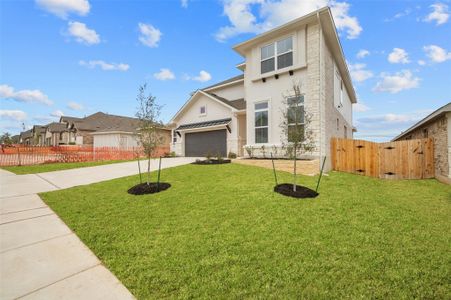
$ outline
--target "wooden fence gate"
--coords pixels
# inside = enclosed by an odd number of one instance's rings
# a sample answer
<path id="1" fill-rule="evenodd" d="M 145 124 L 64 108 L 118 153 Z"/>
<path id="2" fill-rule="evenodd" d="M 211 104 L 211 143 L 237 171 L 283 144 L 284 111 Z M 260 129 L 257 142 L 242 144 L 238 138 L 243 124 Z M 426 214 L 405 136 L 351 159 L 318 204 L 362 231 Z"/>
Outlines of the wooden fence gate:
<path id="1" fill-rule="evenodd" d="M 434 160 L 433 143 L 432 139 L 420 139 L 381 143 L 377 143 L 361 140 L 331 138 L 331 145 L 332 166 L 334 170 L 374 177 L 390 179 L 421 179 L 434 177 Z"/>

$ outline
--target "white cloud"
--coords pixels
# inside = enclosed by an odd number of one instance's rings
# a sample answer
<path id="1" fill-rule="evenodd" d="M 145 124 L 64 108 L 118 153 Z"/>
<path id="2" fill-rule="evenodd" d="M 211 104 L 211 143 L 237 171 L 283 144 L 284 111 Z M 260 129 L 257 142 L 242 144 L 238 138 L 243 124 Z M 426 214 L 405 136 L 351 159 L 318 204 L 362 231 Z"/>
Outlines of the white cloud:
<path id="1" fill-rule="evenodd" d="M 370 51 L 369 51 L 365 49 L 360 49 L 362 50 L 359 50 L 356 56 L 360 59 L 365 58 L 365 57 L 370 55 Z"/>
<path id="2" fill-rule="evenodd" d="M 23 121 L 27 119 L 27 114 L 24 112 L 20 110 L 0 110 L 0 118 L 2 119 L 16 121 Z"/>
<path id="3" fill-rule="evenodd" d="M 162 35 L 161 31 L 150 24 L 140 23 L 138 24 L 141 35 L 139 37 L 139 41 L 143 44 L 149 47 L 153 48 L 157 47 Z"/>
<path id="4" fill-rule="evenodd" d="M 329 4 L 338 30 L 346 32 L 347 38 L 352 39 L 358 37 L 362 29 L 356 17 L 349 16 L 349 4 L 345 2 L 338 2 L 331 0 L 306 1 L 304 0 L 282 0 L 278 1 L 264 0 L 223 0 L 223 9 L 224 15 L 228 17 L 230 25 L 221 27 L 215 35 L 216 39 L 221 42 L 240 34 L 245 33 L 253 33 L 257 34 L 263 32 L 297 18 L 305 15 Z M 259 15 L 254 14 L 255 10 L 259 12 Z"/>
<path id="5" fill-rule="evenodd" d="M 354 39 L 358 37 L 363 29 L 360 25 L 357 18 L 349 16 L 348 12 L 350 5 L 345 2 L 331 2 L 331 9 L 337 29 L 340 30 L 346 31 L 348 39 Z"/>
<path id="6" fill-rule="evenodd" d="M 418 65 L 422 66 L 426 65 L 426 62 L 423 60 L 419 60 L 417 61 Z"/>
<path id="7" fill-rule="evenodd" d="M 65 115 L 64 114 L 61 110 L 57 110 L 53 111 L 51 114 L 50 112 L 50 116 L 60 118 L 60 117 Z"/>
<path id="8" fill-rule="evenodd" d="M 388 124 L 394 124 L 413 123 L 419 121 L 433 110 L 420 110 L 418 111 L 403 114 L 389 113 L 381 115 L 377 115 L 361 118 L 358 119 L 358 123 L 361 125 L 366 123 L 366 127 L 372 127 L 371 124 L 375 124 L 375 127 L 381 127 Z"/>
<path id="9" fill-rule="evenodd" d="M 158 79 L 159 80 L 171 80 L 175 79 L 175 76 L 173 72 L 169 69 L 165 68 L 161 68 L 159 72 L 153 74 L 154 78 Z"/>
<path id="10" fill-rule="evenodd" d="M 181 5 L 183 8 L 187 8 L 188 6 L 188 0 L 181 0 Z"/>
<path id="11" fill-rule="evenodd" d="M 84 109 L 83 105 L 75 102 L 69 102 L 67 105 L 68 108 L 72 110 L 79 111 Z"/>
<path id="12" fill-rule="evenodd" d="M 77 14 L 81 16 L 84 16 L 88 14 L 90 10 L 90 3 L 86 0 L 36 0 L 37 5 L 43 9 L 61 18 L 66 19 L 68 14 L 73 13 Z"/>
<path id="13" fill-rule="evenodd" d="M 430 6 L 431 9 L 432 7 L 432 12 L 427 15 L 424 19 L 425 22 L 436 22 L 436 25 L 440 25 L 444 24 L 448 21 L 449 17 L 448 5 L 447 5 L 443 3 L 436 3 Z"/>
<path id="14" fill-rule="evenodd" d="M 122 71 L 126 71 L 131 67 L 127 64 L 121 63 L 108 63 L 102 60 L 98 60 L 86 61 L 82 60 L 78 63 L 82 66 L 83 66 L 93 69 L 91 68 L 99 67 L 103 70 L 108 71 L 115 71 L 113 70 Z"/>
<path id="15" fill-rule="evenodd" d="M 68 25 L 68 34 L 73 37 L 74 37 L 77 42 L 82 43 L 87 45 L 91 45 L 100 43 L 100 37 L 96 32 L 96 31 L 87 27 L 86 24 L 79 22 L 69 22 Z"/>
<path id="16" fill-rule="evenodd" d="M 370 108 L 362 102 L 358 102 L 352 105 L 352 107 L 353 111 L 356 112 L 365 112 L 369 110 L 370 110 Z"/>
<path id="17" fill-rule="evenodd" d="M 187 77 L 187 79 L 190 79 L 195 81 L 204 82 L 211 80 L 212 77 L 211 76 L 207 71 L 201 70 L 198 76 L 192 77 Z"/>
<path id="18" fill-rule="evenodd" d="M 373 73 L 370 71 L 366 69 L 366 64 L 361 63 L 353 64 L 348 63 L 349 70 L 351 75 L 352 79 L 357 82 L 362 82 L 372 77 L 373 77 Z"/>
<path id="19" fill-rule="evenodd" d="M 426 53 L 427 56 L 432 62 L 437 63 L 441 63 L 451 59 L 451 53 L 444 49 L 436 45 L 430 45 L 423 47 L 423 49 Z"/>
<path id="20" fill-rule="evenodd" d="M 39 90 L 22 90 L 16 91 L 13 87 L 6 85 L 0 85 L 0 98 L 5 99 L 10 99 L 14 100 L 18 102 L 33 103 L 38 103 L 48 105 L 52 105 L 53 103 L 44 93 Z"/>
<path id="21" fill-rule="evenodd" d="M 394 48 L 392 52 L 388 55 L 388 61 L 391 63 L 397 63 L 406 64 L 410 62 L 408 55 L 408 54 L 404 49 L 400 48 Z"/>
<path id="22" fill-rule="evenodd" d="M 406 9 L 401 12 L 400 12 L 396 14 L 392 17 L 391 18 L 387 18 L 383 21 L 387 22 L 390 22 L 395 20 L 409 15 L 412 11 L 412 9 L 408 8 L 406 8 Z"/>
<path id="23" fill-rule="evenodd" d="M 411 71 L 407 70 L 403 70 L 392 75 L 387 73 L 382 73 L 381 76 L 382 80 L 377 83 L 373 90 L 373 91 L 378 92 L 384 92 L 397 93 L 401 91 L 419 87 L 420 78 L 414 77 Z"/>

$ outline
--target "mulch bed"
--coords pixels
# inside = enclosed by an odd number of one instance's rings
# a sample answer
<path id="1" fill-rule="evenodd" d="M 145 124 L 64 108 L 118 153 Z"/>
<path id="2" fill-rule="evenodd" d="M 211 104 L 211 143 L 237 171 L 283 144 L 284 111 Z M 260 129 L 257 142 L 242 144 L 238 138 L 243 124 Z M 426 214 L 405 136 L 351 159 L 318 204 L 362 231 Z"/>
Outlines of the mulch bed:
<path id="1" fill-rule="evenodd" d="M 274 187 L 274 191 L 280 194 L 296 198 L 314 198 L 318 196 L 319 194 L 313 190 L 310 189 L 306 187 L 298 185 L 296 185 L 296 192 L 293 191 L 293 184 L 289 184 L 285 183 L 283 184 L 279 184 Z"/>
<path id="2" fill-rule="evenodd" d="M 198 160 L 192 163 L 192 164 L 201 165 L 209 165 L 222 164 L 231 163 L 231 160 L 229 159 L 218 160 L 216 159 L 212 159 L 208 160 Z"/>
<path id="3" fill-rule="evenodd" d="M 130 194 L 137 195 L 141 195 L 157 193 L 166 190 L 172 186 L 168 183 L 162 182 L 159 183 L 159 190 L 156 182 L 152 182 L 148 185 L 147 183 L 142 183 L 135 186 L 129 189 L 128 192 Z"/>

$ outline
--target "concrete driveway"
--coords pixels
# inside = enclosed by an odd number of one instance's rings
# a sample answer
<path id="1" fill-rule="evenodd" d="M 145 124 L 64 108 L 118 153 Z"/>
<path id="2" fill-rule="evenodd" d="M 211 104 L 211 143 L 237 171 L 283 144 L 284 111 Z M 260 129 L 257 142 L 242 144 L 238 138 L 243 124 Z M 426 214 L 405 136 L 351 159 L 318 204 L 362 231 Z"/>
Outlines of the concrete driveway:
<path id="1" fill-rule="evenodd" d="M 26 175 L 16 175 L 0 169 L 0 299 L 15 299 L 19 298 L 34 299 L 135 299 L 132 295 L 109 270 L 105 268 L 99 260 L 39 197 L 37 193 L 93 183 L 136 174 L 138 173 L 137 161 L 92 167 Z M 162 169 L 186 164 L 193 162 L 195 158 L 169 158 L 162 161 Z M 158 160 L 152 160 L 151 167 L 154 171 L 158 165 Z M 146 161 L 140 161 L 143 171 L 147 166 Z"/>

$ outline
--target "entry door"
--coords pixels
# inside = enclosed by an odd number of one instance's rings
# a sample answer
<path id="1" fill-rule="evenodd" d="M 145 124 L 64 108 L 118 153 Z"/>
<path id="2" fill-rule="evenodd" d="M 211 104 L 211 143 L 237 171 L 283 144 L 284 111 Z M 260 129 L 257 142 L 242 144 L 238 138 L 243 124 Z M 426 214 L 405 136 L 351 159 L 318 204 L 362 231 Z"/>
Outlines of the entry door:
<path id="1" fill-rule="evenodd" d="M 188 133 L 185 134 L 185 156 L 190 157 L 204 157 L 209 154 L 213 156 L 221 155 L 223 157 L 227 157 L 227 134 L 225 129 L 223 130 L 219 130 L 202 132 Z"/>

